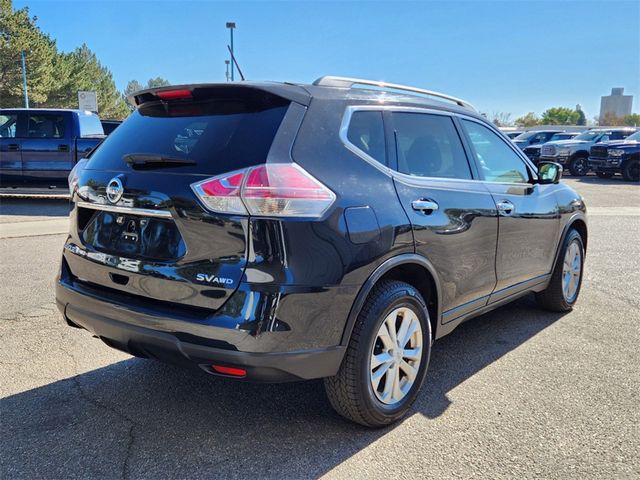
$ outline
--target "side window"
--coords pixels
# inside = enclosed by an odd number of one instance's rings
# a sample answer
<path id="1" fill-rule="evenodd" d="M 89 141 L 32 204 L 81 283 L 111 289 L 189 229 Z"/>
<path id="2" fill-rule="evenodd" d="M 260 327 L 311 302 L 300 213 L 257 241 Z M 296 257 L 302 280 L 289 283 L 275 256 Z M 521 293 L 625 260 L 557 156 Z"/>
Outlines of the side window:
<path id="1" fill-rule="evenodd" d="M 488 128 L 476 122 L 462 119 L 462 121 L 473 146 L 479 164 L 478 166 L 487 181 L 510 183 L 527 183 L 529 180 L 529 173 L 527 168 L 522 160 L 498 135 Z"/>
<path id="2" fill-rule="evenodd" d="M 417 113 L 411 113 L 395 112 L 393 116 L 393 122 L 396 134 L 398 161 L 398 170 L 402 173 L 419 176 L 465 179 L 472 179 L 470 167 L 460 139 L 452 119 L 448 116 Z"/>
<path id="3" fill-rule="evenodd" d="M 381 111 L 355 111 L 352 115 L 347 134 L 348 140 L 359 149 L 381 163 L 386 164 L 386 158 L 385 137 L 382 113 Z"/>
<path id="4" fill-rule="evenodd" d="M 620 140 L 624 139 L 632 133 L 633 132 L 625 131 L 613 131 L 610 136 L 610 140 Z"/>
<path id="5" fill-rule="evenodd" d="M 0 138 L 16 138 L 17 114 L 0 114 Z"/>
<path id="6" fill-rule="evenodd" d="M 32 138 L 64 138 L 64 115 L 60 114 L 33 114 L 28 116 L 28 126 L 27 137 Z"/>

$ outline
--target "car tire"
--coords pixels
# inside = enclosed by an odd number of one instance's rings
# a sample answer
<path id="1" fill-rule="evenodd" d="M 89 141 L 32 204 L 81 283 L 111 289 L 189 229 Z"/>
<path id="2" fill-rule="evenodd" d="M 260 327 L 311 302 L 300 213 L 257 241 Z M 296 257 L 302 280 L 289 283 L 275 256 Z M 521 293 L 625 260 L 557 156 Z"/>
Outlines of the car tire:
<path id="1" fill-rule="evenodd" d="M 636 182 L 640 181 L 640 160 L 635 159 L 630 161 L 626 162 L 622 170 L 623 178 L 627 181 L 632 181 Z"/>
<path id="2" fill-rule="evenodd" d="M 357 318 L 345 356 L 337 375 L 324 379 L 325 388 L 330 403 L 339 414 L 352 421 L 368 427 L 382 427 L 397 421 L 405 415 L 417 397 L 425 378 L 431 351 L 432 337 L 430 320 L 425 301 L 416 288 L 404 282 L 387 280 L 378 283 L 369 295 Z M 403 347 L 398 347 L 404 340 L 393 341 L 402 331 L 405 321 L 411 323 L 407 330 L 414 332 L 409 336 L 404 335 L 407 340 Z M 387 329 L 391 324 L 397 327 L 394 335 Z"/>
<path id="3" fill-rule="evenodd" d="M 549 283 L 545 290 L 536 294 L 536 298 L 540 306 L 548 310 L 556 312 L 565 312 L 571 310 L 577 301 L 580 291 L 583 277 L 584 257 L 584 247 L 582 238 L 578 231 L 574 229 L 570 229 L 564 240 Z"/>
<path id="4" fill-rule="evenodd" d="M 608 179 L 612 178 L 614 174 L 610 172 L 596 172 L 597 177 L 601 178 L 602 179 Z"/>
<path id="5" fill-rule="evenodd" d="M 569 164 L 569 168 L 570 172 L 573 176 L 583 176 L 587 174 L 589 170 L 589 167 L 587 158 L 583 156 L 577 156 L 572 158 Z"/>

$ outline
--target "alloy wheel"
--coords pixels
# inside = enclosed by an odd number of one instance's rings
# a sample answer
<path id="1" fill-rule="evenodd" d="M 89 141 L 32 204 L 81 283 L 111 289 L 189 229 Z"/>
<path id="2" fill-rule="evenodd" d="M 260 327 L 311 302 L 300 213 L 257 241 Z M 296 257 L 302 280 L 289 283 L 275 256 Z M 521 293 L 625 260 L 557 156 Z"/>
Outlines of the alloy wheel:
<path id="1" fill-rule="evenodd" d="M 564 259 L 563 264 L 562 287 L 565 300 L 569 303 L 575 301 L 580 283 L 580 279 L 582 266 L 582 254 L 578 242 L 574 240 L 567 248 Z"/>
<path id="2" fill-rule="evenodd" d="M 386 316 L 379 329 L 373 346 L 370 358 L 370 378 L 371 386 L 378 400 L 387 405 L 393 405 L 404 399 L 411 389 L 418 375 L 423 352 L 423 338 L 421 325 L 416 313 L 408 307 L 400 307 L 395 309 Z"/>

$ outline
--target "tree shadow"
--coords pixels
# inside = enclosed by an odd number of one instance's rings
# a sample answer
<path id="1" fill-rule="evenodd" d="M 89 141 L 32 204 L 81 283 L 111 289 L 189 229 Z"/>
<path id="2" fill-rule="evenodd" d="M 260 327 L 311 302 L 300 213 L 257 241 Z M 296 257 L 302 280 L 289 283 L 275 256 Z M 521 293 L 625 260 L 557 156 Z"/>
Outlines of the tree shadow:
<path id="1" fill-rule="evenodd" d="M 320 476 L 351 457 L 394 428 L 370 430 L 345 421 L 334 413 L 325 397 L 321 381 L 272 385 L 245 383 L 205 376 L 201 373 L 139 359 L 130 359 L 5 398 L 0 403 L 3 434 L 0 475 L 4 478 L 134 477 L 307 478 Z M 435 344 L 429 374 L 423 392 L 410 413 L 436 418 L 449 407 L 448 392 L 496 360 L 528 340 L 561 317 L 537 309 L 529 297 L 460 326 L 451 334 Z"/>
<path id="2" fill-rule="evenodd" d="M 0 198 L 0 215 L 9 216 L 34 216 L 41 217 L 45 216 L 56 217 L 68 217 L 70 210 L 70 203 L 68 199 L 20 198 Z"/>

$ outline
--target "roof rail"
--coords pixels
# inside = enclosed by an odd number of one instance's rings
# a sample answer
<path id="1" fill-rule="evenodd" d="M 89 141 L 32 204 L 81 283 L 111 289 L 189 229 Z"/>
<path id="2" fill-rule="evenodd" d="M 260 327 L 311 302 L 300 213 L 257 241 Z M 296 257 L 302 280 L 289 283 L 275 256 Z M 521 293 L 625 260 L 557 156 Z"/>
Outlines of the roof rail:
<path id="1" fill-rule="evenodd" d="M 452 102 L 462 107 L 477 111 L 472 104 L 464 100 L 442 93 L 410 86 L 370 80 L 335 76 L 323 76 L 314 81 L 312 85 L 321 86 L 343 88 L 351 88 L 355 85 L 367 85 L 379 87 L 385 89 L 390 89 L 422 94 L 447 100 Z"/>

